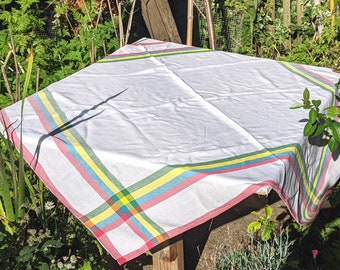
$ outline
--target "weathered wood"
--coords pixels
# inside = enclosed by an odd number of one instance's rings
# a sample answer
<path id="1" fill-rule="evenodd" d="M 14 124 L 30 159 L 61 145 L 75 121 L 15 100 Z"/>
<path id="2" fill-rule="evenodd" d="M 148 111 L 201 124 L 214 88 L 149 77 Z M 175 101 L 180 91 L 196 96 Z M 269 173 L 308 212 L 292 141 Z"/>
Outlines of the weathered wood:
<path id="1" fill-rule="evenodd" d="M 296 0 L 297 16 L 297 25 L 300 26 L 302 25 L 303 9 L 303 3 L 302 5 L 301 0 Z"/>
<path id="2" fill-rule="evenodd" d="M 142 15 L 148 30 L 151 37 L 158 40 L 174 42 L 178 43 L 182 43 L 179 33 L 168 2 L 167 0 L 141 0 Z"/>
<path id="3" fill-rule="evenodd" d="M 194 1 L 192 0 L 188 0 L 188 4 L 187 19 L 187 27 L 186 44 L 188 45 L 192 45 L 193 27 L 193 19 L 194 19 L 193 15 L 193 11 Z"/>
<path id="4" fill-rule="evenodd" d="M 302 25 L 303 7 L 303 6 L 301 2 L 301 0 L 296 0 L 297 16 L 297 25 L 300 26 Z M 301 36 L 299 35 L 298 34 L 297 39 L 300 43 L 301 41 Z"/>
<path id="5" fill-rule="evenodd" d="M 183 240 L 181 239 L 176 242 L 167 246 L 153 254 L 152 253 L 153 262 L 152 269 L 155 270 L 184 270 L 184 261 Z"/>
<path id="6" fill-rule="evenodd" d="M 269 14 L 273 23 L 274 24 L 269 24 L 267 28 L 268 28 L 268 31 L 273 32 L 275 31 L 274 25 L 275 17 L 276 19 L 275 15 L 276 11 L 275 2 L 276 4 L 275 0 L 269 0 L 270 4 L 270 14 Z"/>
<path id="7" fill-rule="evenodd" d="M 331 27 L 333 27 L 335 23 L 335 2 L 334 0 L 330 0 L 330 4 L 331 20 Z"/>
<path id="8" fill-rule="evenodd" d="M 283 0 L 283 19 L 284 25 L 288 28 L 291 24 L 291 5 L 290 7 L 291 1 L 289 0 Z M 285 48 L 287 49 L 291 49 L 291 38 L 289 35 L 289 39 L 284 43 Z"/>
<path id="9" fill-rule="evenodd" d="M 216 48 L 216 42 L 215 33 L 214 24 L 212 16 L 211 9 L 210 1 L 208 0 L 204 0 L 206 17 L 207 19 L 207 25 L 209 36 L 209 41 L 210 49 L 215 50 Z"/>

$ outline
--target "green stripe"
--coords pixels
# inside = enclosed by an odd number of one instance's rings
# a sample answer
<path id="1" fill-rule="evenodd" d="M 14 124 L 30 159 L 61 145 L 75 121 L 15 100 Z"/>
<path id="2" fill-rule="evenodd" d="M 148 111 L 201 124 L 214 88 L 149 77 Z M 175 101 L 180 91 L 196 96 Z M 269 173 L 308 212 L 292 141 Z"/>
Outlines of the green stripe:
<path id="1" fill-rule="evenodd" d="M 193 53 L 208 52 L 213 50 L 200 48 L 193 50 L 191 47 L 190 50 L 183 50 L 183 49 L 179 51 L 159 52 L 143 54 L 139 54 L 128 56 L 130 55 L 124 56 L 120 56 L 118 55 L 112 58 L 108 57 L 105 58 L 98 61 L 100 63 L 105 63 L 123 61 L 133 60 L 142 59 L 153 57 L 157 57 L 173 55 L 188 54 Z"/>

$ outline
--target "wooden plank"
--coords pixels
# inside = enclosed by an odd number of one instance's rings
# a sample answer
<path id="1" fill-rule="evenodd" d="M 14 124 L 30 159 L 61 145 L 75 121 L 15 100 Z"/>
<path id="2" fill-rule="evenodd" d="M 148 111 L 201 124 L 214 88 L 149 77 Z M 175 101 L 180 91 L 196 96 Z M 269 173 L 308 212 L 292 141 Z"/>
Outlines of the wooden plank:
<path id="1" fill-rule="evenodd" d="M 184 260 L 183 241 L 182 239 L 178 240 L 178 241 L 167 246 L 153 254 L 152 253 L 153 262 L 152 269 L 155 270 L 184 270 Z"/>
<path id="2" fill-rule="evenodd" d="M 141 0 L 142 15 L 148 29 L 150 36 L 155 39 L 165 41 L 169 41 L 178 43 L 182 43 L 181 39 L 179 35 L 177 27 L 170 8 L 169 4 L 167 0 Z"/>

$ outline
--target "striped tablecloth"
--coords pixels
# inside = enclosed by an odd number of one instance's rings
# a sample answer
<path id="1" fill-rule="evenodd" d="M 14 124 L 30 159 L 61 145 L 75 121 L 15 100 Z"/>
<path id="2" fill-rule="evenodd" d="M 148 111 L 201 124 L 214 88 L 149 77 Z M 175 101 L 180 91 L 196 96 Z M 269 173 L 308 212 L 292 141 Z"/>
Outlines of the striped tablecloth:
<path id="1" fill-rule="evenodd" d="M 340 175 L 340 159 L 334 159 L 327 147 L 312 146 L 302 134 L 308 111 L 288 109 L 293 104 L 301 101 L 303 91 L 307 86 L 313 99 L 321 99 L 324 107 L 335 103 L 336 89 L 334 85 L 340 76 L 329 69 L 270 60 L 142 38 L 139 42 L 124 47 L 102 60 L 66 78 L 27 98 L 25 102 L 24 118 L 20 126 L 20 102 L 1 110 L 0 132 L 7 128 L 15 145 L 19 146 L 19 129 L 23 132 L 24 157 L 45 184 L 57 197 L 94 235 L 119 263 L 123 264 L 165 241 L 220 214 L 265 186 L 273 188 L 286 204 L 292 215 L 301 225 L 313 221 L 325 197 Z"/>

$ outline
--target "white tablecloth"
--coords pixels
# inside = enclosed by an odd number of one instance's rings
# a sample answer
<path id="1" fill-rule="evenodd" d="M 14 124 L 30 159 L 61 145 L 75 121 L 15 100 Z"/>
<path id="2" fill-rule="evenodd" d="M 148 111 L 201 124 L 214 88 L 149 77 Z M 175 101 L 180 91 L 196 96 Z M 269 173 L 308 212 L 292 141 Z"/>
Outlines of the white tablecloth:
<path id="1" fill-rule="evenodd" d="M 340 176 L 340 159 L 334 159 L 327 147 L 312 146 L 302 134 L 308 112 L 303 110 L 290 110 L 290 105 L 301 101 L 303 91 L 307 86 L 313 99 L 321 99 L 324 107 L 335 103 L 336 89 L 334 85 L 340 76 L 329 69 L 281 62 L 142 38 L 139 42 L 124 47 L 106 58 L 66 78 L 27 98 L 22 125 L 20 119 L 20 102 L 1 110 L 0 132 L 8 128 L 11 140 L 19 147 L 19 128 L 23 131 L 24 157 L 45 184 L 74 215 L 78 217 L 120 264 L 136 257 L 166 240 L 202 223 L 225 211 L 265 186 L 273 188 L 280 196 L 298 223 L 305 224 L 313 220 L 327 194 Z"/>

